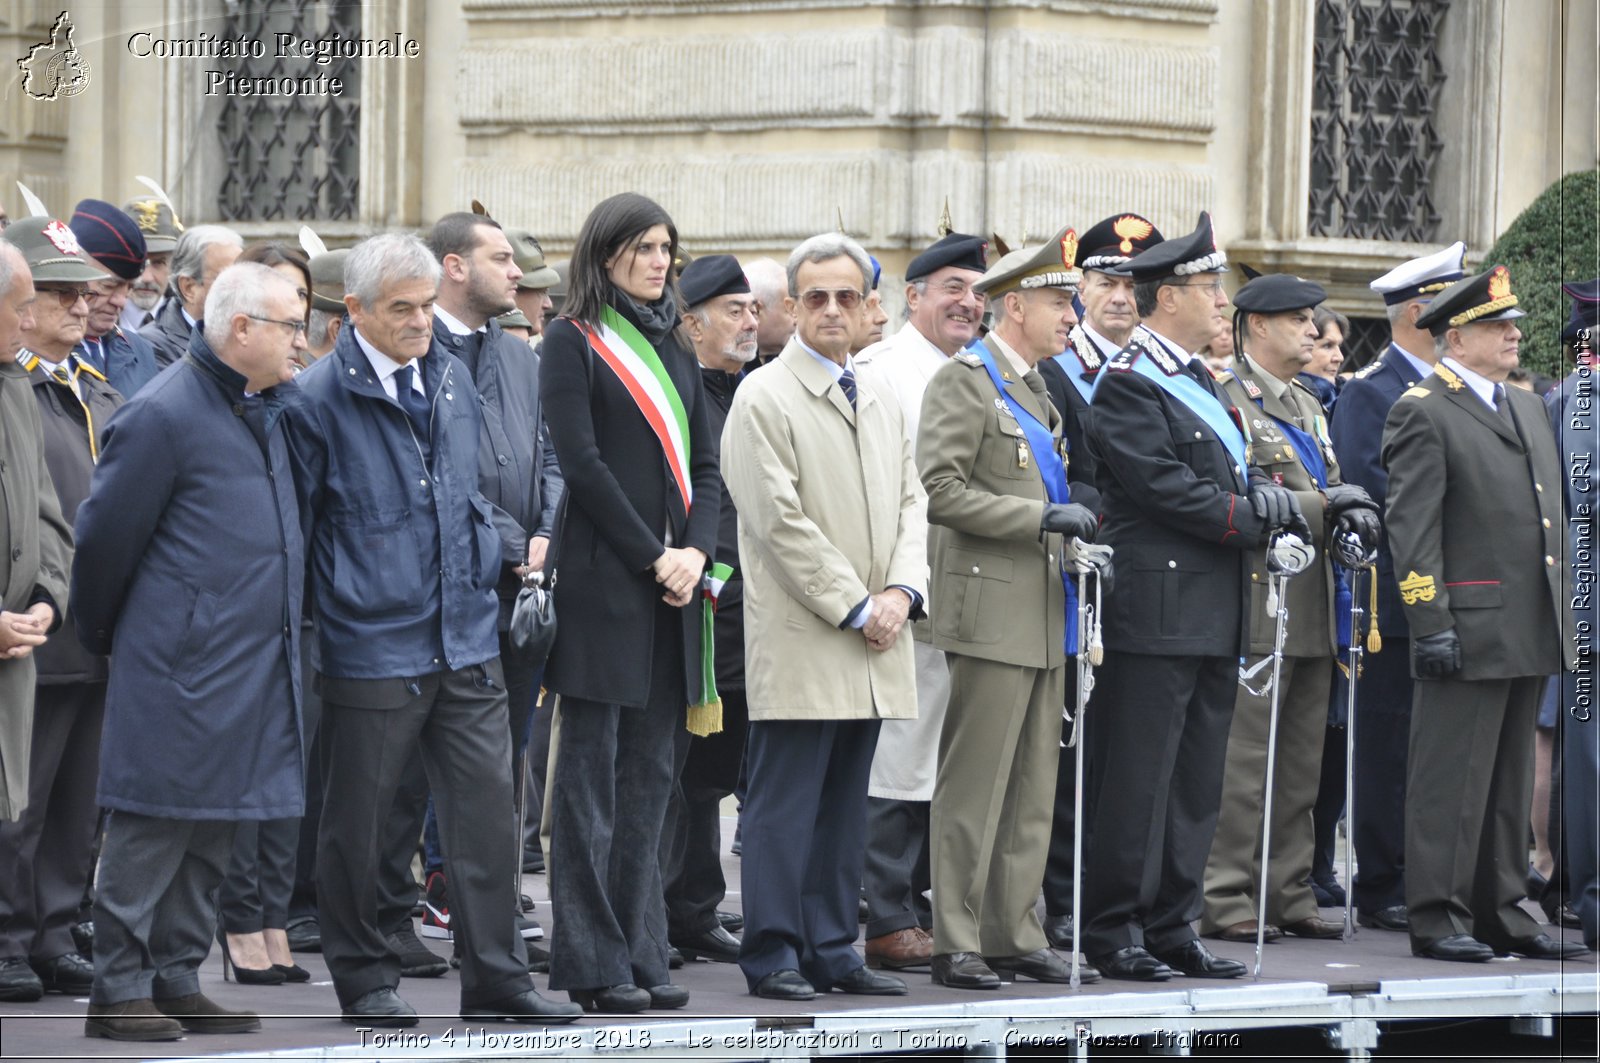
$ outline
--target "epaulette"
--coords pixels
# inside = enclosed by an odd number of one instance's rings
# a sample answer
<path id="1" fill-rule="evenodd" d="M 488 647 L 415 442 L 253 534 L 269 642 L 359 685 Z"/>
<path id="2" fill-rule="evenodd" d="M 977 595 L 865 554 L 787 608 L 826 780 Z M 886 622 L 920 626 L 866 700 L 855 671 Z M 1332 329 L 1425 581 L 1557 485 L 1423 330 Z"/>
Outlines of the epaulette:
<path id="1" fill-rule="evenodd" d="M 1427 397 L 1430 393 L 1428 389 L 1419 385 L 1420 386 L 1414 386 L 1408 389 L 1402 394 L 1401 398 L 1418 398 Z"/>
<path id="2" fill-rule="evenodd" d="M 1109 371 L 1124 372 L 1130 371 L 1141 356 L 1147 353 L 1146 348 L 1135 340 L 1108 361 L 1105 368 Z"/>
<path id="3" fill-rule="evenodd" d="M 952 355 L 952 359 L 970 367 L 979 368 L 983 368 L 983 361 L 979 356 L 969 351 L 963 350 Z"/>
<path id="4" fill-rule="evenodd" d="M 1320 403 L 1315 391 L 1297 377 L 1290 380 L 1290 387 L 1297 387 L 1308 396 Z"/>
<path id="5" fill-rule="evenodd" d="M 1354 376 L 1357 379 L 1365 379 L 1381 369 L 1385 363 L 1382 356 L 1381 356 L 1355 373 Z"/>

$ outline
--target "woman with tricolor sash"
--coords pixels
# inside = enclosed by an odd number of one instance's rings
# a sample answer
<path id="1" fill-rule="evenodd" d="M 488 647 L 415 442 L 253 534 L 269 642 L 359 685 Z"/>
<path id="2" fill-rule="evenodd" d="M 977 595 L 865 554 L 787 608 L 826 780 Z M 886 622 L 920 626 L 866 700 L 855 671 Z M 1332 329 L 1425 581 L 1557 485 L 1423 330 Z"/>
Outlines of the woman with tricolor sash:
<path id="1" fill-rule="evenodd" d="M 546 687 L 561 697 L 556 761 L 548 799 L 552 814 L 551 893 L 556 912 L 549 983 L 593 1011 L 624 1012 L 685 1006 L 688 992 L 668 982 L 667 933 L 658 851 L 669 796 L 688 746 L 687 716 L 715 698 L 702 657 L 702 578 L 716 543 L 719 503 L 717 446 L 709 430 L 700 374 L 690 348 L 677 334 L 681 311 L 672 266 L 677 250 L 677 230 L 661 206 L 630 192 L 606 199 L 586 218 L 573 253 L 565 313 L 547 328 L 542 349 L 541 384 L 547 424 L 568 486 L 551 550 L 558 632 L 546 673 Z"/>

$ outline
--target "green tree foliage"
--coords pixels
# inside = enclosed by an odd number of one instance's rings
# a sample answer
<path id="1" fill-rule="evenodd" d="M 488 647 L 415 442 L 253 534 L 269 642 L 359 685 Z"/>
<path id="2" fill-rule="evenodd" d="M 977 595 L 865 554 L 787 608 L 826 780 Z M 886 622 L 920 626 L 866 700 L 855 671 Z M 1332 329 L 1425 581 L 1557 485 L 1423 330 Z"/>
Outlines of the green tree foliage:
<path id="1" fill-rule="evenodd" d="M 1600 169 L 1571 173 L 1550 186 L 1512 222 L 1484 258 L 1484 268 L 1501 263 L 1510 270 L 1513 290 L 1528 317 L 1519 323 L 1522 330 L 1521 363 L 1528 369 L 1559 378 L 1566 372 L 1559 335 L 1569 316 L 1570 301 L 1560 289 L 1563 282 L 1600 277 Z"/>

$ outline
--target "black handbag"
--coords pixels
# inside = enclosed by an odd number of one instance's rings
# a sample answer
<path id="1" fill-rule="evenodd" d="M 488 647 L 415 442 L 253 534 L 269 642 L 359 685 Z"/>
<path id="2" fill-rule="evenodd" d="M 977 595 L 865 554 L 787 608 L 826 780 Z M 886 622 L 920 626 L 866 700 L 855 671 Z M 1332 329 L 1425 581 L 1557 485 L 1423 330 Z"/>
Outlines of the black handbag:
<path id="1" fill-rule="evenodd" d="M 528 657 L 541 662 L 548 657 L 556 634 L 556 619 L 553 594 L 544 584 L 543 573 L 533 572 L 523 577 L 523 585 L 514 603 L 509 629 L 510 641 L 516 648 Z"/>

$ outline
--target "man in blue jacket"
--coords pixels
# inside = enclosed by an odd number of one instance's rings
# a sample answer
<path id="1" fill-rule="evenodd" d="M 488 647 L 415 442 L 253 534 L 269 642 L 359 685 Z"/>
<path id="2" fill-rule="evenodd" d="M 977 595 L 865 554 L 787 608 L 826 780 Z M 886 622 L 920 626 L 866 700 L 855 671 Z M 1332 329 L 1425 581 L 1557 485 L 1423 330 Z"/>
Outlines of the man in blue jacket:
<path id="1" fill-rule="evenodd" d="M 130 398 L 159 373 L 155 352 L 148 339 L 119 327 L 119 320 L 133 288 L 144 270 L 147 251 L 145 240 L 137 224 L 128 214 L 103 200 L 85 199 L 77 204 L 70 225 L 84 251 L 111 273 L 88 283 L 88 314 L 84 337 L 78 346 L 79 355 L 99 372 L 124 398 Z"/>
<path id="2" fill-rule="evenodd" d="M 95 908 L 95 970 L 85 1031 L 88 1036 L 133 1041 L 176 1039 L 186 1031 L 228 1033 L 260 1029 L 255 1014 L 222 1010 L 199 992 L 198 972 L 218 923 L 215 900 L 231 850 L 236 821 L 298 817 L 304 810 L 297 645 L 305 556 L 281 416 L 291 390 L 292 353 L 302 342 L 295 288 L 270 268 L 247 263 L 214 283 L 187 355 L 116 415 L 103 435 L 100 460 L 75 522 L 78 547 L 73 572 L 73 620 L 85 650 L 115 656 L 107 691 L 98 799 L 111 813 L 103 842 Z"/>
<path id="3" fill-rule="evenodd" d="M 305 401 L 291 415 L 290 433 L 308 539 L 320 662 L 318 688 L 323 701 L 324 808 L 318 851 L 322 944 L 346 1021 L 369 1026 L 414 1026 L 418 1016 L 395 992 L 401 970 L 376 921 L 380 825 L 391 807 L 401 771 L 420 737 L 453 889 L 451 918 L 463 940 L 461 1016 L 468 1021 L 571 1021 L 582 1008 L 548 1001 L 533 989 L 514 919 L 517 903 L 507 701 L 496 636 L 502 545 L 490 505 L 478 490 L 479 398 L 466 367 L 435 342 L 431 317 L 442 271 L 426 245 L 410 235 L 385 234 L 353 248 L 344 268 L 350 327 L 341 331 L 332 353 L 300 374 Z"/>

